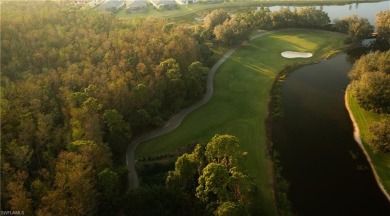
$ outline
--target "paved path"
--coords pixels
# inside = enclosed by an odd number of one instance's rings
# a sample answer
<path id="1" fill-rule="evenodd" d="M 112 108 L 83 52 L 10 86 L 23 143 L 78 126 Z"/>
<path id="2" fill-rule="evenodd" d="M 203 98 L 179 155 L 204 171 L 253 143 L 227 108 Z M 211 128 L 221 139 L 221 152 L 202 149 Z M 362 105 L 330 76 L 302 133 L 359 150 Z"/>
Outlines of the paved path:
<path id="1" fill-rule="evenodd" d="M 188 108 L 182 110 L 168 121 L 165 126 L 161 128 L 144 134 L 140 136 L 134 138 L 128 146 L 126 154 L 126 163 L 128 167 L 129 171 L 128 178 L 128 185 L 130 189 L 136 189 L 139 185 L 139 181 L 137 173 L 135 167 L 135 151 L 139 144 L 146 141 L 171 131 L 178 127 L 183 119 L 191 112 L 197 109 L 207 103 L 210 99 L 213 93 L 213 85 L 214 77 L 215 73 L 220 66 L 235 52 L 238 47 L 233 48 L 226 53 L 224 55 L 217 63 L 213 66 L 208 75 L 206 89 L 206 93 L 202 99 Z M 261 33 L 250 38 L 250 40 L 275 32 L 276 31 L 268 31 L 270 32 L 261 31 Z"/>

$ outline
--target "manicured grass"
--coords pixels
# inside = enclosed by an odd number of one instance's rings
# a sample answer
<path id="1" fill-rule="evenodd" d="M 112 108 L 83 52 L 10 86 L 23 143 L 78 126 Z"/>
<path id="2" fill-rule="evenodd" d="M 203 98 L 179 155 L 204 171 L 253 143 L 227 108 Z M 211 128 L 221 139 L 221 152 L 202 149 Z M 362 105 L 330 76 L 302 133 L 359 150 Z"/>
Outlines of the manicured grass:
<path id="1" fill-rule="evenodd" d="M 267 115 L 270 88 L 276 75 L 288 65 L 296 63 L 309 62 L 320 58 L 326 53 L 339 48 L 343 46 L 344 35 L 335 33 L 305 30 L 290 30 L 272 34 L 255 39 L 240 47 L 218 70 L 214 79 L 214 93 L 210 101 L 205 105 L 187 116 L 178 128 L 171 132 L 144 143 L 139 146 L 136 152 L 136 158 L 158 155 L 174 151 L 181 146 L 196 142 L 205 142 L 211 139 L 214 134 L 232 134 L 240 140 L 241 149 L 248 152 L 247 167 L 249 174 L 253 178 L 259 189 L 259 193 L 266 215 L 275 215 L 272 182 L 272 161 L 266 156 L 265 127 L 264 121 Z M 313 53 L 313 57 L 309 60 L 295 59 L 285 59 L 279 54 L 286 50 L 297 51 L 308 51 Z"/>
<path id="2" fill-rule="evenodd" d="M 379 152 L 375 153 L 370 146 L 368 142 L 370 136 L 369 129 L 370 125 L 376 121 L 380 121 L 381 115 L 368 111 L 367 111 L 360 107 L 356 99 L 352 95 L 352 93 L 348 93 L 348 102 L 359 128 L 361 137 L 364 147 L 368 153 L 371 159 L 377 173 L 383 185 L 388 193 L 390 193 L 390 154 L 387 154 Z"/>

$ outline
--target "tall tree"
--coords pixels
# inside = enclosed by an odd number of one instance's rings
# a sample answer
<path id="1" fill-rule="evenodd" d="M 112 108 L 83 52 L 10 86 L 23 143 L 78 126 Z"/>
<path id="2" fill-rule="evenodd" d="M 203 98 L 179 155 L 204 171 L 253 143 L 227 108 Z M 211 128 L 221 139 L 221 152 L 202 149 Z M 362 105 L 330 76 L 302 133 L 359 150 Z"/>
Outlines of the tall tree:
<path id="1" fill-rule="evenodd" d="M 90 215 L 95 213 L 97 205 L 97 192 L 95 188 L 95 178 L 92 164 L 88 163 L 84 155 L 73 152 L 61 152 L 56 163 L 56 172 L 54 184 L 54 188 L 48 192 L 46 196 L 42 200 L 42 206 L 37 215 Z"/>
<path id="2" fill-rule="evenodd" d="M 221 9 L 216 9 L 218 10 L 214 10 L 210 13 L 204 18 L 204 25 L 207 30 L 212 31 L 213 31 L 214 27 L 223 23 L 228 19 L 230 18 L 229 14 L 225 10 Z"/>
<path id="3" fill-rule="evenodd" d="M 323 28 L 331 22 L 327 13 L 321 10 L 319 10 L 314 7 L 303 7 L 296 11 L 298 21 L 297 21 L 299 26 L 313 28 Z"/>
<path id="4" fill-rule="evenodd" d="M 28 175 L 27 177 L 27 172 L 23 171 L 17 171 L 13 176 L 12 181 L 8 183 L 7 188 L 10 197 L 9 204 L 12 211 L 22 211 L 27 215 L 32 215 L 32 202 L 31 195 L 26 189 L 25 185 Z"/>
<path id="5" fill-rule="evenodd" d="M 116 209 L 120 204 L 119 187 L 120 182 L 119 179 L 119 175 L 115 172 L 108 168 L 106 168 L 98 174 L 97 187 L 101 195 L 99 198 L 100 198 L 99 203 L 99 214 L 102 215 L 106 215 L 111 214 L 116 211 Z"/>
<path id="6" fill-rule="evenodd" d="M 228 45 L 231 45 L 238 44 L 248 39 L 249 34 L 251 29 L 249 27 L 246 22 L 246 20 L 242 19 L 240 20 L 235 17 L 228 20 L 227 20 L 220 25 L 217 25 L 214 29 L 214 34 L 216 37 L 216 39 Z"/>
<path id="7" fill-rule="evenodd" d="M 243 161 L 242 153 L 240 152 L 238 139 L 231 135 L 215 135 L 210 142 L 205 145 L 198 144 L 191 154 L 185 154 L 178 158 L 175 164 L 175 170 L 169 172 L 166 182 L 166 187 L 172 189 L 180 193 L 184 193 L 189 194 L 190 198 L 195 199 L 195 202 L 200 202 L 207 207 L 207 211 L 211 214 L 220 211 L 220 213 L 232 210 L 224 207 L 218 208 L 226 202 L 234 202 L 235 207 L 239 207 L 244 213 L 249 212 L 254 209 L 252 192 L 254 188 L 252 187 L 249 179 L 241 165 Z"/>
<path id="8" fill-rule="evenodd" d="M 199 97 L 203 92 L 204 94 L 207 79 L 207 75 L 209 70 L 206 66 L 205 68 L 202 63 L 198 61 L 194 61 L 188 68 L 188 72 L 185 78 L 188 88 L 189 86 L 187 95 L 191 98 L 194 98 Z"/>
<path id="9" fill-rule="evenodd" d="M 208 203 L 209 208 L 214 208 L 217 203 L 221 201 L 229 200 L 231 195 L 228 190 L 229 178 L 229 173 L 226 167 L 222 164 L 216 163 L 211 162 L 204 168 L 203 173 L 198 180 L 200 185 L 196 189 L 196 197 L 205 202 Z"/>
<path id="10" fill-rule="evenodd" d="M 261 7 L 261 8 L 255 11 L 253 15 L 253 20 L 254 24 L 257 28 L 262 29 L 268 30 L 272 28 L 272 24 L 271 17 L 270 18 L 271 12 L 269 8 L 267 8 Z"/>
<path id="11" fill-rule="evenodd" d="M 382 72 L 375 72 L 371 73 L 367 73 L 363 74 L 360 80 L 352 83 L 352 88 L 355 95 L 360 105 L 364 108 L 368 110 L 372 110 L 379 113 L 390 113 L 390 102 L 388 98 L 390 94 L 390 75 Z"/>
<path id="12" fill-rule="evenodd" d="M 361 18 L 357 20 L 357 21 L 350 24 L 348 32 L 350 37 L 351 37 L 352 41 L 357 42 L 359 42 L 366 38 L 373 32 L 374 28 L 369 22 L 367 18 Z"/>
<path id="13" fill-rule="evenodd" d="M 194 189 L 195 189 L 197 176 L 196 163 L 191 155 L 187 154 L 184 154 L 177 159 L 175 163 L 175 170 L 173 171 L 169 171 L 166 180 L 166 185 L 170 188 L 178 189 L 182 191 L 190 191 Z"/>
<path id="14" fill-rule="evenodd" d="M 379 113 L 390 113 L 390 103 L 388 99 L 387 99 L 390 94 L 390 57 L 390 51 L 384 52 L 380 52 L 376 51 L 378 52 L 368 54 L 362 57 L 356 61 L 353 68 L 350 72 L 349 75 L 352 79 L 351 89 L 354 95 L 357 99 L 360 105 L 364 108 L 368 110 L 372 110 Z"/>
<path id="15" fill-rule="evenodd" d="M 239 204 L 234 202 L 228 201 L 221 204 L 214 213 L 217 216 L 232 216 L 243 215 L 241 216 L 249 215 L 245 208 Z"/>
<path id="16" fill-rule="evenodd" d="M 295 27 L 297 24 L 296 14 L 291 11 L 287 8 L 282 8 L 278 11 L 276 11 L 272 12 L 270 16 L 273 28 L 276 29 L 292 27 Z"/>
<path id="17" fill-rule="evenodd" d="M 353 16 L 349 16 L 339 19 L 334 19 L 334 24 L 333 28 L 337 31 L 345 33 L 348 33 L 349 29 L 351 24 L 356 22 L 358 21 L 358 17 L 355 15 L 351 15 Z"/>
<path id="18" fill-rule="evenodd" d="M 14 167 L 20 170 L 26 170 L 29 168 L 27 167 L 31 161 L 32 151 L 29 145 L 20 145 L 15 141 L 17 140 L 12 140 L 11 142 L 7 144 L 7 146 L 5 150 L 7 152 L 7 156 L 6 156 L 10 162 L 14 165 Z"/>
<path id="19" fill-rule="evenodd" d="M 388 46 L 390 46 L 390 9 L 388 9 L 388 10 L 380 12 L 376 14 L 376 18 L 375 25 L 377 34 L 378 32 L 378 37 L 379 39 L 387 42 Z"/>
<path id="20" fill-rule="evenodd" d="M 369 130 L 372 135 L 370 139 L 370 143 L 375 151 L 389 153 L 390 151 L 390 116 L 388 115 L 387 115 L 379 121 L 374 123 L 374 124 L 369 127 Z"/>
<path id="21" fill-rule="evenodd" d="M 360 42 L 364 39 L 366 38 L 373 32 L 374 28 L 369 22 L 368 19 L 364 18 L 359 18 L 355 15 L 350 16 L 340 19 L 335 19 L 334 22 L 334 29 L 341 32 L 348 33 L 349 35 L 348 40 L 351 42 L 356 42 L 354 43 Z"/>
<path id="22" fill-rule="evenodd" d="M 207 145 L 205 155 L 208 161 L 211 162 L 220 163 L 230 169 L 230 168 L 238 166 L 239 164 L 240 157 L 239 142 L 237 138 L 231 135 L 215 135 Z"/>

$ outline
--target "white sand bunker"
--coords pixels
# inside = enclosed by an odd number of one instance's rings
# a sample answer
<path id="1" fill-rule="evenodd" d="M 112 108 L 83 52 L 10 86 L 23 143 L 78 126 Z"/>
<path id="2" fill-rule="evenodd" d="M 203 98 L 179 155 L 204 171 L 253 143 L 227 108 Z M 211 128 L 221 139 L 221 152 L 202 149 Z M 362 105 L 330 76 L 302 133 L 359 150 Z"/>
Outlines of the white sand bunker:
<path id="1" fill-rule="evenodd" d="M 286 58 L 308 58 L 312 57 L 312 53 L 306 52 L 299 52 L 289 51 L 285 51 L 281 53 L 282 56 Z"/>

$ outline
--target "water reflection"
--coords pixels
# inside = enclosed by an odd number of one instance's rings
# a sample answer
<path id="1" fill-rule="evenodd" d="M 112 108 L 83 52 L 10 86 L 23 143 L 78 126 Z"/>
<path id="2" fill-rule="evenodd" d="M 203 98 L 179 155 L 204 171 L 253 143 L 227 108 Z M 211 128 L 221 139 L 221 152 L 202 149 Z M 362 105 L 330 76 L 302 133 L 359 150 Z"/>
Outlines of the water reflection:
<path id="1" fill-rule="evenodd" d="M 331 20 L 332 21 L 337 18 L 342 18 L 348 16 L 354 15 L 355 14 L 360 17 L 366 17 L 372 25 L 373 24 L 375 23 L 375 15 L 380 11 L 384 11 L 390 9 L 390 2 L 389 0 L 387 1 L 378 2 L 370 3 L 354 3 L 343 5 L 334 5 L 316 6 L 317 9 L 323 9 L 323 11 L 327 12 Z M 271 11 L 275 11 L 279 10 L 283 7 L 286 7 L 284 6 L 271 6 L 273 7 L 269 7 Z M 299 9 L 301 7 L 293 6 L 291 7 Z M 355 7 L 352 6 L 355 5 Z"/>
<path id="2" fill-rule="evenodd" d="M 344 91 L 349 82 L 347 74 L 351 67 L 351 63 L 362 54 L 366 53 L 367 49 L 358 49 L 345 54 L 341 54 L 327 60 L 323 60 L 318 64 L 305 66 L 292 73 L 286 80 L 282 88 L 282 102 L 284 118 L 274 124 L 273 141 L 276 149 L 280 154 L 280 160 L 283 167 L 283 175 L 290 184 L 289 196 L 294 211 L 299 215 L 390 215 L 390 206 L 388 201 L 379 189 L 368 163 L 361 150 L 353 137 L 353 128 L 344 104 Z"/>
<path id="3" fill-rule="evenodd" d="M 368 54 L 370 52 L 370 48 L 364 47 L 359 47 L 361 48 L 356 48 L 352 50 L 347 50 L 346 53 L 346 60 L 350 65 L 354 65 L 352 64 L 363 55 Z"/>

